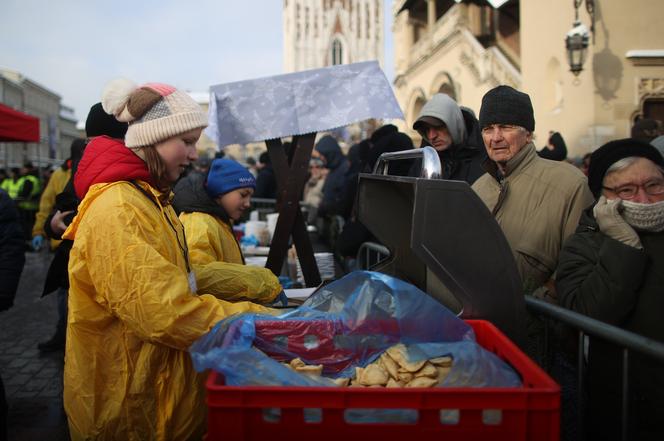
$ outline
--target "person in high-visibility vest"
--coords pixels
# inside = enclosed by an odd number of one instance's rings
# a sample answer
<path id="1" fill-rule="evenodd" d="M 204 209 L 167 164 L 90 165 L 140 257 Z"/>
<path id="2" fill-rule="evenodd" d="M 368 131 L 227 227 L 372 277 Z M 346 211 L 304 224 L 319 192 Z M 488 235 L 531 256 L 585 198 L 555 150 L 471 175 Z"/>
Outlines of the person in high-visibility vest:
<path id="1" fill-rule="evenodd" d="M 3 190 L 7 192 L 11 198 L 11 199 L 16 200 L 18 197 L 21 184 L 20 179 L 20 168 L 12 168 L 10 171 L 10 176 L 3 180 L 0 186 Z"/>
<path id="2" fill-rule="evenodd" d="M 71 176 L 71 159 L 74 155 L 74 150 L 82 152 L 85 147 L 86 141 L 81 138 L 77 138 L 72 141 L 70 149 L 70 158 L 60 167 L 53 172 L 41 196 L 39 203 L 39 207 L 32 230 L 32 247 L 36 252 L 43 246 L 46 235 L 44 231 L 44 223 L 51 213 L 56 201 L 56 196 L 63 191 Z M 55 250 L 59 244 L 61 240 L 50 239 L 51 250 Z"/>
<path id="3" fill-rule="evenodd" d="M 22 216 L 26 239 L 30 241 L 32 237 L 31 233 L 35 220 L 36 213 L 39 208 L 39 196 L 41 193 L 41 182 L 39 178 L 35 176 L 36 170 L 31 162 L 27 162 L 21 171 L 23 175 L 18 179 L 19 191 L 17 201 L 19 210 Z"/>

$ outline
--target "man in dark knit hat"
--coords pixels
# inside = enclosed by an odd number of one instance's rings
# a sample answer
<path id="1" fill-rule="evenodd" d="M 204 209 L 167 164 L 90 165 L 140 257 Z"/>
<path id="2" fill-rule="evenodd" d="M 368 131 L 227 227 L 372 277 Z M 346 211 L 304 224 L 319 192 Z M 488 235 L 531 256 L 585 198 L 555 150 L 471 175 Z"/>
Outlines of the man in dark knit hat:
<path id="1" fill-rule="evenodd" d="M 512 249 L 521 278 L 524 293 L 555 303 L 555 293 L 552 278 L 558 262 L 559 253 L 566 238 L 574 233 L 583 210 L 593 202 L 585 176 L 570 164 L 542 159 L 538 155 L 532 140 L 535 124 L 533 110 L 529 96 L 508 86 L 499 86 L 486 93 L 482 100 L 479 119 L 482 136 L 488 156 L 483 166 L 487 172 L 474 183 L 472 187 L 495 217 Z M 543 326 L 534 317 L 527 317 L 528 338 L 526 352 L 539 363 L 544 362 Z"/>
<path id="2" fill-rule="evenodd" d="M 556 279 L 557 291 L 561 305 L 577 312 L 664 343 L 664 297 L 662 278 L 664 271 L 664 159 L 653 146 L 636 139 L 622 139 L 607 143 L 592 153 L 589 171 L 589 186 L 599 201 L 584 212 L 577 231 L 566 243 L 561 253 Z M 588 439 L 612 440 L 620 438 L 622 350 L 602 340 L 591 338 L 588 355 Z M 664 411 L 664 363 L 635 354 L 630 357 L 629 414 L 635 416 L 628 424 L 628 439 L 649 440 L 664 440 L 664 427 L 660 421 Z"/>
<path id="3" fill-rule="evenodd" d="M 583 210 L 594 202 L 586 178 L 581 171 L 569 164 L 540 158 L 532 141 L 535 124 L 533 108 L 529 96 L 508 86 L 499 86 L 486 93 L 482 100 L 479 119 L 482 136 L 488 156 L 483 166 L 487 172 L 474 183 L 472 187 L 495 217 L 511 247 L 521 278 L 524 293 L 554 303 L 556 299 L 553 277 L 560 251 L 566 238 L 574 233 Z M 545 353 L 544 326 L 536 317 L 529 314 L 524 319 L 527 328 L 526 353 L 542 366 L 546 362 L 564 376 L 569 375 L 569 362 L 556 351 Z M 563 390 L 563 429 L 570 426 L 567 422 L 573 415 L 573 408 L 566 405 L 575 394 L 574 384 L 566 384 Z M 549 341 L 552 346 L 557 345 L 558 341 Z M 546 357 L 553 352 L 552 360 Z"/>
<path id="4" fill-rule="evenodd" d="M 487 172 L 474 183 L 473 188 L 494 215 L 502 229 L 513 251 L 522 280 L 524 293 L 531 294 L 548 283 L 556 267 L 560 250 L 565 239 L 575 231 L 581 212 L 593 202 L 585 177 L 581 172 L 570 164 L 546 160 L 539 157 L 532 140 L 535 123 L 532 105 L 529 96 L 508 86 L 499 86 L 486 93 L 482 100 L 479 119 L 482 136 L 488 156 L 483 166 Z"/>

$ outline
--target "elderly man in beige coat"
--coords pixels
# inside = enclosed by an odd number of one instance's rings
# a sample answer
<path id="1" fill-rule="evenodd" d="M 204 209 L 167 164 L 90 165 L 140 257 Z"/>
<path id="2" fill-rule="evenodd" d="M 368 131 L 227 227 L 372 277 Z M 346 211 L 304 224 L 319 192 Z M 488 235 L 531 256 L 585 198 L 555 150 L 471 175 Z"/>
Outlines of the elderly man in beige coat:
<path id="1" fill-rule="evenodd" d="M 554 273 L 564 240 L 575 231 L 582 211 L 594 201 L 585 177 L 581 172 L 570 164 L 543 159 L 538 156 L 532 140 L 535 123 L 531 101 L 529 96 L 508 86 L 498 86 L 483 96 L 479 120 L 483 139 L 488 155 L 484 165 L 487 172 L 475 182 L 472 187 L 493 214 L 501 227 L 513 251 L 521 277 L 525 294 L 548 292 L 552 294 L 552 284 L 548 283 Z M 542 288 L 546 283 L 550 290 Z"/>
<path id="2" fill-rule="evenodd" d="M 582 211 L 594 202 L 584 174 L 570 164 L 539 158 L 532 140 L 535 124 L 532 106 L 529 96 L 508 86 L 497 86 L 483 97 L 479 120 L 483 140 L 489 157 L 484 165 L 487 172 L 474 183 L 472 187 L 494 215 L 512 249 L 522 281 L 524 294 L 531 295 L 556 303 L 556 295 L 552 280 L 564 241 L 576 231 Z M 543 324 L 535 317 L 529 315 L 523 318 L 528 331 L 525 352 L 541 365 L 550 365 L 555 378 L 563 384 L 562 394 L 563 410 L 561 427 L 565 438 L 574 437 L 574 400 L 576 393 L 572 364 L 561 350 L 567 338 L 551 341 L 548 348 L 557 348 L 545 353 Z"/>

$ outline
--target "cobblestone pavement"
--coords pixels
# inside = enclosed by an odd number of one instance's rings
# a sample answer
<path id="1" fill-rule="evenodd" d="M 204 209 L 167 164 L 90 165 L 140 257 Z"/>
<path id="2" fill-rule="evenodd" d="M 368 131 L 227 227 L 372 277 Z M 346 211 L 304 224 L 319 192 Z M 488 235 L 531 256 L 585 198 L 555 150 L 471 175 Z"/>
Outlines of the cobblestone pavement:
<path id="1" fill-rule="evenodd" d="M 45 251 L 37 253 L 26 253 L 26 261 L 13 308 L 0 314 L 0 370 L 4 383 L 9 407 L 8 424 L 9 441 L 45 440 L 60 441 L 69 440 L 69 436 L 62 401 L 63 351 L 41 355 L 37 348 L 38 342 L 46 340 L 52 336 L 57 319 L 56 300 L 56 293 L 40 298 L 45 276 L 53 254 Z"/>

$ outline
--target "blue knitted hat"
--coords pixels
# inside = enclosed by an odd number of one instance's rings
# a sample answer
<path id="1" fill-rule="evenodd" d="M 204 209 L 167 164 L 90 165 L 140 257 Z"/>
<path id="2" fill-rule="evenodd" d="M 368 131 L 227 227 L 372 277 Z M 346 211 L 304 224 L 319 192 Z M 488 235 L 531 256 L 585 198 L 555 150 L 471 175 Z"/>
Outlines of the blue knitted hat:
<path id="1" fill-rule="evenodd" d="M 250 187 L 255 189 L 256 185 L 255 177 L 244 167 L 236 161 L 227 159 L 215 159 L 212 163 L 207 177 L 206 190 L 209 196 L 214 199 L 222 195 L 239 188 L 245 188 Z"/>

